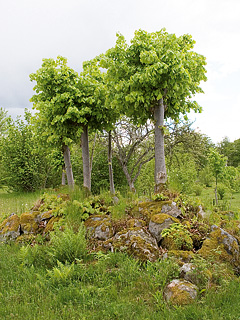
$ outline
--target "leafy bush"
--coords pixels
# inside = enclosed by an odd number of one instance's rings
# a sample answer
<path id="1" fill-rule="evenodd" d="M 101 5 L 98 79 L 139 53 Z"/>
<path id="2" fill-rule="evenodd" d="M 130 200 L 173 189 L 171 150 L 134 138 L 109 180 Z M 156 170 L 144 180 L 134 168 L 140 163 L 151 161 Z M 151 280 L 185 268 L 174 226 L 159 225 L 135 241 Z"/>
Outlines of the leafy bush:
<path id="1" fill-rule="evenodd" d="M 195 184 L 193 187 L 193 191 L 196 196 L 200 196 L 202 194 L 203 188 L 200 184 Z"/>
<path id="2" fill-rule="evenodd" d="M 179 164 L 175 166 L 172 166 L 168 174 L 168 178 L 170 186 L 170 188 L 172 188 L 180 192 L 187 193 L 189 193 L 188 194 L 192 192 L 192 186 L 193 186 L 195 182 L 197 177 L 197 173 L 194 161 L 192 159 L 188 159 L 188 160 L 183 157 L 182 161 L 184 162 Z"/>
<path id="3" fill-rule="evenodd" d="M 64 195 L 58 195 L 54 194 L 44 193 L 41 199 L 43 202 L 43 204 L 39 207 L 40 212 L 50 211 L 51 210 L 53 215 L 56 216 L 60 216 L 64 215 L 67 204 L 66 199 L 62 199 L 64 198 Z"/>
<path id="4" fill-rule="evenodd" d="M 208 166 L 204 167 L 199 173 L 199 178 L 201 183 L 207 187 L 211 187 L 212 185 L 213 180 L 213 176 L 211 168 Z"/>
<path id="5" fill-rule="evenodd" d="M 8 131 L 1 140 L 0 149 L 1 159 L 0 168 L 1 174 L 4 179 L 2 182 L 15 191 L 32 191 L 51 186 L 55 186 L 61 181 L 57 182 L 60 175 L 55 162 L 52 151 L 51 149 L 47 150 L 47 146 L 42 146 L 39 137 L 36 133 L 34 126 L 30 124 L 30 114 L 26 112 L 25 115 L 25 121 L 18 119 L 13 123 L 9 124 Z"/>
<path id="6" fill-rule="evenodd" d="M 217 190 L 220 200 L 224 200 L 223 199 L 227 191 L 227 187 L 223 184 L 219 184 L 217 188 Z"/>

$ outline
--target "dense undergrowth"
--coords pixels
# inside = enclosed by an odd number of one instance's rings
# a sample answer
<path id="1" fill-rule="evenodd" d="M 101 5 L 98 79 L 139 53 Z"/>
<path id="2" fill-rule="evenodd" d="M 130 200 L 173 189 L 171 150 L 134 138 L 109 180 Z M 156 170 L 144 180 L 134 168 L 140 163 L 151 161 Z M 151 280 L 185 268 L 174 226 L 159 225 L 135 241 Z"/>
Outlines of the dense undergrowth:
<path id="1" fill-rule="evenodd" d="M 85 230 L 77 213 L 80 205 L 85 201 L 84 214 L 91 210 L 90 199 L 86 200 L 80 190 L 75 189 L 71 194 L 71 201 L 69 206 L 65 208 L 65 222 L 64 231 L 58 230 L 51 234 L 50 241 L 41 236 L 36 237 L 33 241 L 19 245 L 14 243 L 0 245 L 0 319 L 53 319 L 170 319 L 202 319 L 239 320 L 240 308 L 240 285 L 239 278 L 232 276 L 224 264 L 213 264 L 211 260 L 207 261 L 199 258 L 195 262 L 199 271 L 209 269 L 214 275 L 214 279 L 210 282 L 207 275 L 203 276 L 199 273 L 199 295 L 197 301 L 187 306 L 173 306 L 166 303 L 163 298 L 163 290 L 167 283 L 179 276 L 179 266 L 174 258 L 163 259 L 152 262 L 141 262 L 129 256 L 125 253 L 115 252 L 104 253 L 91 251 L 86 240 Z M 123 218 L 137 200 L 135 195 L 129 195 L 125 198 L 119 195 L 119 203 L 111 208 L 113 217 L 116 221 Z M 107 205 L 111 202 L 111 197 L 106 193 L 98 198 L 104 198 Z M 102 203 L 101 210 L 107 210 L 108 206 L 104 207 Z M 25 203 L 27 198 L 23 198 Z"/>

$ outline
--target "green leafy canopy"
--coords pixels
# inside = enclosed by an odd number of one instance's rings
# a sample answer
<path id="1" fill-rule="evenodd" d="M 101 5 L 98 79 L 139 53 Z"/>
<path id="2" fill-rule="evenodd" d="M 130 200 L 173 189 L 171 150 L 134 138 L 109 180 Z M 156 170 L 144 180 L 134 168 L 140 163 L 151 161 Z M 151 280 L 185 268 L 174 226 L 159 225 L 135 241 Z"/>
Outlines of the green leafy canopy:
<path id="1" fill-rule="evenodd" d="M 153 109 L 158 100 L 164 97 L 165 111 L 165 118 L 177 119 L 181 114 L 185 114 L 193 110 L 196 112 L 201 112 L 201 107 L 192 98 L 196 93 L 203 92 L 199 85 L 202 80 L 206 81 L 205 57 L 193 51 L 192 51 L 195 42 L 190 35 L 186 34 L 178 37 L 174 34 L 168 34 L 164 28 L 157 32 L 149 33 L 143 30 L 137 30 L 129 46 L 122 34 L 117 34 L 116 46 L 108 50 L 101 61 L 101 66 L 107 69 L 107 80 L 112 86 L 111 98 L 113 106 L 121 106 L 128 116 L 138 121 L 144 122 L 148 119 L 153 117 Z"/>
<path id="2" fill-rule="evenodd" d="M 36 82 L 34 89 L 36 93 L 31 99 L 34 104 L 35 109 L 39 111 L 36 115 L 39 126 L 44 127 L 45 134 L 53 141 L 68 144 L 79 136 L 83 125 L 86 125 L 94 130 L 101 129 L 110 122 L 109 117 L 111 110 L 105 106 L 105 86 L 104 82 L 105 74 L 99 69 L 99 57 L 83 63 L 83 71 L 79 74 L 67 66 L 67 59 L 58 55 L 57 60 L 51 59 L 43 59 L 42 67 L 34 73 L 30 75 L 30 80 Z"/>

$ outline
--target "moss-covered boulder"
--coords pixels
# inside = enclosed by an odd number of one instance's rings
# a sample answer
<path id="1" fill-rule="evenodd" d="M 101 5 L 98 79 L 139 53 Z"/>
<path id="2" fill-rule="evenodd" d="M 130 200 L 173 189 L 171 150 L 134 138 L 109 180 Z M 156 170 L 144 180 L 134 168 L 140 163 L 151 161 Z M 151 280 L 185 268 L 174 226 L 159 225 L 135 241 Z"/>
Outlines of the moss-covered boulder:
<path id="1" fill-rule="evenodd" d="M 13 213 L 1 223 L 0 228 L 0 242 L 5 242 L 9 241 L 14 240 L 19 236 L 20 236 L 20 218 L 15 214 Z"/>
<path id="2" fill-rule="evenodd" d="M 190 282 L 198 286 L 198 288 L 200 288 L 204 289 L 209 286 L 210 283 L 213 275 L 212 274 L 212 273 L 208 268 L 204 267 L 199 267 L 199 265 L 195 265 L 192 263 L 185 263 L 180 269 L 180 277 L 185 280 Z"/>
<path id="3" fill-rule="evenodd" d="M 44 235 L 54 230 L 54 224 L 59 222 L 62 218 L 58 216 L 54 216 L 49 219 L 51 220 L 47 220 L 43 221 L 44 225 L 46 221 L 46 224 L 43 229 L 42 231 L 43 235 Z M 42 221 L 39 227 L 41 228 L 42 224 Z"/>
<path id="4" fill-rule="evenodd" d="M 109 216 L 103 215 L 105 216 L 99 215 L 93 215 L 88 218 L 85 222 L 85 226 L 89 237 L 94 238 L 100 240 L 106 240 L 112 237 L 114 233 L 113 225 L 112 224 L 111 219 Z"/>
<path id="5" fill-rule="evenodd" d="M 113 251 L 117 250 L 118 251 L 125 251 L 130 255 L 142 261 L 154 261 L 159 258 L 160 252 L 156 241 L 147 230 L 139 227 L 130 228 L 123 230 L 107 241 L 104 242 L 103 247 L 106 249 Z"/>
<path id="6" fill-rule="evenodd" d="M 198 290 L 197 286 L 185 280 L 176 279 L 171 281 L 171 283 L 167 285 L 165 289 L 163 294 L 166 301 L 174 305 L 184 305 L 192 303 L 197 297 L 197 294 Z"/>
<path id="7" fill-rule="evenodd" d="M 129 219 L 126 223 L 126 224 L 128 228 L 139 227 L 144 227 L 146 226 L 146 222 L 144 220 L 140 219 L 136 219 L 132 218 L 133 219 Z"/>
<path id="8" fill-rule="evenodd" d="M 211 228 L 211 232 L 209 237 L 203 243 L 202 248 L 198 252 L 202 257 L 207 258 L 211 258 L 218 261 L 229 262 L 234 265 L 239 271 L 240 269 L 239 245 L 237 239 L 230 234 L 219 227 L 214 224 Z"/>
<path id="9" fill-rule="evenodd" d="M 144 201 L 146 202 L 141 202 L 136 206 L 132 209 L 131 213 L 134 217 L 135 216 L 143 218 L 148 224 L 153 215 L 161 213 L 163 205 L 171 205 L 172 201 Z"/>
<path id="10" fill-rule="evenodd" d="M 176 218 L 180 216 L 182 213 L 181 211 L 177 206 L 175 202 L 170 203 L 172 204 L 163 204 L 162 206 L 161 213 L 164 213 Z"/>
<path id="11" fill-rule="evenodd" d="M 167 214 L 161 213 L 160 214 L 156 214 L 152 216 L 149 225 L 149 230 L 151 234 L 157 241 L 158 242 L 162 239 L 162 235 L 161 234 L 164 229 L 168 228 L 174 223 L 179 223 L 179 220 Z"/>
<path id="12" fill-rule="evenodd" d="M 39 211 L 31 211 L 33 212 L 25 213 L 21 214 L 20 219 L 20 223 L 21 233 L 26 234 L 35 234 L 39 233 L 39 224 L 41 220 L 41 215 Z"/>

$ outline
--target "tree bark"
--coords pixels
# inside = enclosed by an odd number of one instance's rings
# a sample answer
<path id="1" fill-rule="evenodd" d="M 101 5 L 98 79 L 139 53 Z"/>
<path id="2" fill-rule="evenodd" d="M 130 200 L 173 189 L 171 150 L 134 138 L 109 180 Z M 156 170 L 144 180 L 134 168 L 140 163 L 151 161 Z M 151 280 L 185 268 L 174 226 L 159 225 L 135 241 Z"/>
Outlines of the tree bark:
<path id="1" fill-rule="evenodd" d="M 63 153 L 65 166 L 67 178 L 68 184 L 70 187 L 74 187 L 74 181 L 71 162 L 70 156 L 70 152 L 69 147 L 65 144 L 63 144 Z"/>
<path id="2" fill-rule="evenodd" d="M 122 165 L 122 168 L 127 180 L 129 187 L 131 192 L 136 192 L 136 190 L 134 186 L 134 183 L 128 171 L 128 169 L 126 165 Z"/>
<path id="3" fill-rule="evenodd" d="M 62 184 L 61 182 L 62 186 L 64 186 L 66 185 L 66 170 L 64 164 L 62 167 Z"/>
<path id="4" fill-rule="evenodd" d="M 114 196 L 115 192 L 114 181 L 113 175 L 112 160 L 112 138 L 111 131 L 109 131 L 108 136 L 108 161 L 109 173 L 110 189 L 111 194 L 113 194 Z"/>
<path id="5" fill-rule="evenodd" d="M 155 131 L 155 193 L 159 193 L 161 190 L 162 186 L 166 183 L 167 179 L 166 167 L 165 162 L 164 141 L 164 132 L 163 128 L 164 124 L 164 106 L 163 99 L 160 99 L 156 105 L 154 109 Z"/>
<path id="6" fill-rule="evenodd" d="M 83 184 L 84 188 L 86 188 L 88 192 L 91 192 L 91 176 L 90 163 L 89 150 L 88 131 L 88 126 L 84 125 L 83 127 L 83 131 L 81 135 L 81 143 L 82 151 L 83 169 Z"/>
<path id="7" fill-rule="evenodd" d="M 218 207 L 218 201 L 217 188 L 218 180 L 216 175 L 216 180 L 215 191 L 214 189 L 215 193 L 215 198 L 216 204 Z"/>
<path id="8" fill-rule="evenodd" d="M 95 146 L 96 145 L 97 133 L 95 133 L 93 144 L 91 152 L 90 163 L 90 176 L 92 172 L 92 167 L 94 154 Z"/>

